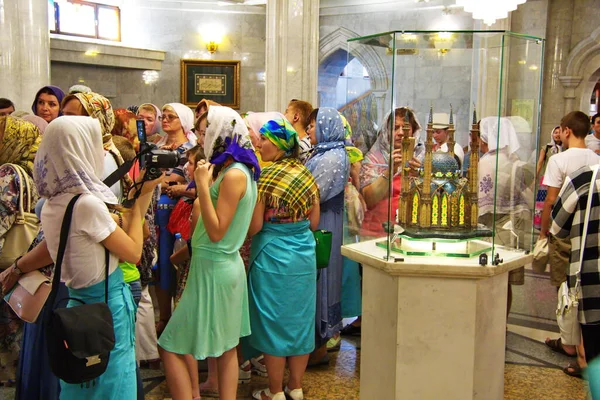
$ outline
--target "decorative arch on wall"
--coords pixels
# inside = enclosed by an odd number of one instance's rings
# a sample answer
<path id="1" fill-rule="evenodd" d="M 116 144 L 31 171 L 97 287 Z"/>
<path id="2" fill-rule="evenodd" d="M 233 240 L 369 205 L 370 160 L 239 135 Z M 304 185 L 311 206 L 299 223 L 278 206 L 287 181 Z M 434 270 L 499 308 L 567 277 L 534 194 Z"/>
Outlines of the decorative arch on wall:
<path id="1" fill-rule="evenodd" d="M 592 32 L 587 38 L 579 42 L 570 53 L 567 60 L 567 64 L 565 76 L 558 77 L 565 89 L 565 113 L 574 109 L 588 110 L 590 96 L 597 82 L 600 78 L 600 27 Z"/>
<path id="2" fill-rule="evenodd" d="M 388 78 L 385 66 L 380 56 L 372 47 L 366 46 L 361 46 L 356 52 L 352 52 L 351 55 L 359 59 L 361 63 L 367 70 L 369 74 L 371 85 L 371 90 L 375 92 L 386 92 L 388 89 Z M 356 33 L 344 27 L 340 27 L 329 34 L 321 38 L 319 44 L 319 66 L 326 62 L 328 58 L 340 50 L 347 52 L 347 40 L 353 38 L 360 36 Z"/>

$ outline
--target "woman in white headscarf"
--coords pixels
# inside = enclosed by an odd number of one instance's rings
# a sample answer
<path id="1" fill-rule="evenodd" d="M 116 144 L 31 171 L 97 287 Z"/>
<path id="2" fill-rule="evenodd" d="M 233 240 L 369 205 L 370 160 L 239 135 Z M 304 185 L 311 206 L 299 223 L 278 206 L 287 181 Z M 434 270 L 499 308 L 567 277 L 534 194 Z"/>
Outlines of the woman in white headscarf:
<path id="1" fill-rule="evenodd" d="M 527 173 L 527 164 L 519 159 L 516 153 L 520 146 L 514 126 L 507 117 L 484 117 L 480 122 L 480 151 L 484 153 L 479 162 L 478 172 L 479 188 L 478 204 L 479 208 L 479 221 L 489 229 L 494 229 L 494 239 L 496 245 L 504 245 L 512 247 L 529 248 L 526 240 L 531 238 L 532 223 L 533 196 L 530 185 L 533 181 L 533 172 Z M 509 283 L 519 285 L 524 284 L 524 269 L 520 268 L 509 273 Z M 509 284 L 508 306 L 509 311 L 512 298 Z M 514 233 L 519 237 L 516 241 Z"/>
<path id="2" fill-rule="evenodd" d="M 479 216 L 505 214 L 527 210 L 527 203 L 523 196 L 525 189 L 522 168 L 515 167 L 516 163 L 520 161 L 516 153 L 520 147 L 516 132 L 510 120 L 504 117 L 487 117 L 480 120 L 480 150 L 483 154 L 480 160 L 478 169 L 479 185 Z M 496 164 L 500 167 L 496 176 Z M 510 187 L 514 184 L 518 187 Z"/>
<path id="3" fill-rule="evenodd" d="M 182 157 L 178 167 L 167 170 L 164 180 L 161 186 L 161 195 L 157 205 L 156 222 L 159 228 L 158 245 L 158 269 L 159 283 L 156 287 L 157 300 L 159 304 L 160 318 L 156 328 L 159 336 L 166 325 L 171 315 L 171 303 L 175 288 L 175 270 L 170 261 L 174 245 L 174 236 L 167 228 L 171 213 L 180 196 L 184 193 L 188 183 L 184 174 L 184 166 L 187 160 L 184 156 L 186 151 L 196 145 L 197 140 L 195 134 L 191 131 L 193 127 L 194 117 L 192 110 L 188 107 L 179 103 L 169 103 L 163 106 L 161 118 L 162 130 L 167 134 L 156 144 L 161 149 L 177 151 Z"/>
<path id="4" fill-rule="evenodd" d="M 424 151 L 424 147 L 420 140 L 420 131 L 421 127 L 414 111 L 407 107 L 395 108 L 393 121 L 389 112 L 386 116 L 376 141 L 364 158 L 360 172 L 360 179 L 361 191 L 367 206 L 361 230 L 361 235 L 376 237 L 385 234 L 382 224 L 388 220 L 388 213 L 389 205 L 388 198 L 391 197 L 393 215 L 395 215 L 401 190 L 401 178 L 398 172 L 402 162 L 401 150 L 402 152 L 403 126 L 407 121 L 410 127 L 409 133 L 417 142 L 413 156 L 417 157 Z M 390 157 L 392 157 L 394 164 L 390 177 L 389 164 Z M 392 180 L 392 192 L 390 197 L 388 184 L 390 179 Z M 389 145 L 392 138 L 393 143 Z"/>
<path id="5" fill-rule="evenodd" d="M 236 348 L 240 338 L 250 334 L 249 306 L 245 271 L 239 250 L 247 234 L 257 197 L 256 181 L 261 173 L 245 124 L 238 113 L 228 107 L 210 106 L 204 148 L 207 162 L 200 161 L 195 171 L 195 179 L 201 213 L 192 237 L 192 259 L 187 283 L 179 303 L 159 340 L 159 350 L 164 363 L 168 386 L 174 400 L 192 400 L 192 383 L 186 368 L 185 355 L 192 354 L 197 360 L 216 356 L 218 365 L 219 395 L 221 400 L 235 400 L 237 391 L 238 367 Z"/>
<path id="6" fill-rule="evenodd" d="M 104 168 L 104 154 L 101 129 L 98 121 L 88 117 L 62 117 L 49 124 L 37 153 L 34 166 L 34 178 L 39 194 L 47 200 L 42 209 L 41 220 L 46 240 L 19 261 L 18 269 L 23 273 L 28 272 L 54 262 L 57 256 L 62 221 L 67 205 L 75 195 L 81 195 L 74 207 L 72 220 L 61 278 L 69 289 L 69 296 L 91 303 L 104 301 L 105 247 L 110 252 L 109 263 L 109 295 L 108 304 L 113 317 L 116 342 L 106 371 L 90 386 L 61 382 L 61 399 L 105 399 L 117 392 L 124 398 L 136 398 L 134 335 L 134 305 L 131 291 L 124 281 L 122 270 L 117 267 L 118 260 L 137 262 L 141 254 L 142 242 L 142 224 L 131 224 L 126 232 L 117 226 L 105 205 L 117 203 L 117 198 L 100 179 Z M 141 220 L 150 200 L 152 188 L 158 184 L 158 180 L 145 184 L 144 190 L 132 209 L 132 218 Z M 68 307 L 79 305 L 79 303 L 70 301 Z"/>

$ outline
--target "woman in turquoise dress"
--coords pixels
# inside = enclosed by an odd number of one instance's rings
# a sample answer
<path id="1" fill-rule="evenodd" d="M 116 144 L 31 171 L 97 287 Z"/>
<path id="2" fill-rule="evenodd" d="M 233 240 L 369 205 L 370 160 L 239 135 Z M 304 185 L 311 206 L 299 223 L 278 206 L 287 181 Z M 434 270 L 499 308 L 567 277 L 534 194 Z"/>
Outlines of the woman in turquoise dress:
<path id="1" fill-rule="evenodd" d="M 204 149 L 208 163 L 201 161 L 196 165 L 195 178 L 201 213 L 192 237 L 192 258 L 187 283 L 179 303 L 159 340 L 159 351 L 165 366 L 165 372 L 170 392 L 174 400 L 192 400 L 192 387 L 184 356 L 191 353 L 196 359 L 217 358 L 220 400 L 235 400 L 237 391 L 238 367 L 236 348 L 241 337 L 250 336 L 250 323 L 248 311 L 248 295 L 245 271 L 239 250 L 247 234 L 257 197 L 256 181 L 260 174 L 260 168 L 245 125 L 241 117 L 230 108 L 214 106 L 209 109 Z"/>
<path id="2" fill-rule="evenodd" d="M 269 387 L 254 393 L 253 398 L 260 400 L 285 400 L 286 396 L 282 390 L 286 359 L 290 370 L 290 377 L 285 392 L 294 400 L 303 398 L 301 382 L 310 354 L 314 348 L 314 322 L 316 307 L 316 275 L 315 242 L 311 230 L 317 229 L 320 213 L 318 188 L 312 174 L 298 160 L 299 149 L 298 136 L 291 124 L 284 119 L 270 120 L 260 128 L 260 138 L 257 145 L 263 160 L 274 162 L 262 171 L 258 184 L 258 200 L 248 234 L 253 236 L 248 280 L 250 299 L 250 315 L 252 334 L 247 341 L 249 345 L 263 353 L 269 379 Z"/>

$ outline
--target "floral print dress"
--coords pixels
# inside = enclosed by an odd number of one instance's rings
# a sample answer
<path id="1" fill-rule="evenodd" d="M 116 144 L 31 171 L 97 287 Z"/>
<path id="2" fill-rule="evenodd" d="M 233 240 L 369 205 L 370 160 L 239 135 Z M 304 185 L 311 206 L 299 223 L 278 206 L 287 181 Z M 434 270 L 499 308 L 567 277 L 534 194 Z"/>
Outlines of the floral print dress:
<path id="1" fill-rule="evenodd" d="M 9 382 L 15 380 L 21 339 L 22 335 L 23 323 L 10 308 L 6 302 L 1 301 L 0 308 L 0 382 Z M 9 231 L 16 219 L 18 211 L 19 193 L 20 184 L 19 179 L 14 170 L 9 165 L 4 165 L 0 167 L 0 253 L 4 244 L 4 238 L 7 232 Z M 37 202 L 37 194 L 33 188 L 32 193 L 32 203 Z M 28 199 L 24 199 L 25 203 Z M 27 204 L 23 205 L 27 208 Z"/>

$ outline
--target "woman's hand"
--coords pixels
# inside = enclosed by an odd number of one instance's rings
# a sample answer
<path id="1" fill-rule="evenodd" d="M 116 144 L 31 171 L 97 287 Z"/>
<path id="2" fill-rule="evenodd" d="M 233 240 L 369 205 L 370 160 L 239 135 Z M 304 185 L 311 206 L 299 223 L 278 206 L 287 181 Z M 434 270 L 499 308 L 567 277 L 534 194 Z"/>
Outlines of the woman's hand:
<path id="1" fill-rule="evenodd" d="M 197 162 L 197 166 L 194 173 L 194 178 L 198 187 L 208 187 L 212 178 L 212 172 L 215 165 L 206 162 L 205 160 L 200 160 L 202 161 Z"/>
<path id="2" fill-rule="evenodd" d="M 408 163 L 408 165 L 410 169 L 410 173 L 412 176 L 416 176 L 417 175 L 417 171 L 420 167 L 421 169 L 421 163 L 417 158 L 413 157 Z"/>
<path id="3" fill-rule="evenodd" d="M 17 282 L 20 276 L 15 270 L 14 263 L 12 266 L 3 271 L 0 275 L 0 282 L 2 286 L 2 294 L 3 296 L 9 292 L 14 286 Z"/>
<path id="4" fill-rule="evenodd" d="M 402 167 L 402 148 L 393 150 L 392 154 L 391 154 L 393 161 L 393 169 L 392 174 L 394 174 L 400 171 Z"/>

